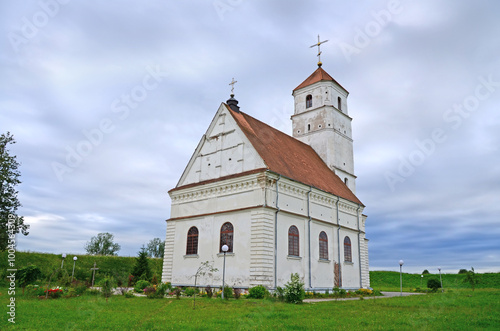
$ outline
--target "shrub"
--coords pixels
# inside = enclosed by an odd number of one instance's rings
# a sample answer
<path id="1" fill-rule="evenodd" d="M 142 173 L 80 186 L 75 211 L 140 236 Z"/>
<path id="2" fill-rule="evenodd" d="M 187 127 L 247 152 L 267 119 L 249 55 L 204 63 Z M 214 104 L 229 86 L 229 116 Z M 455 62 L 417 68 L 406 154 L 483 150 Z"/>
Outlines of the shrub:
<path id="1" fill-rule="evenodd" d="M 22 269 L 17 270 L 15 278 L 23 289 L 23 294 L 25 290 L 26 286 L 33 283 L 37 280 L 42 277 L 42 275 L 41 271 L 38 267 L 33 265 L 29 265 L 29 266 L 21 268 Z"/>
<path id="2" fill-rule="evenodd" d="M 195 289 L 191 287 L 188 288 L 184 290 L 184 294 L 189 297 L 193 296 L 195 293 Z"/>
<path id="3" fill-rule="evenodd" d="M 233 291 L 231 287 L 227 286 L 225 286 L 223 290 L 224 295 L 224 299 L 228 300 L 229 298 L 233 296 Z"/>
<path id="4" fill-rule="evenodd" d="M 213 295 L 213 289 L 209 286 L 208 285 L 205 289 L 206 294 L 209 299 L 211 299 Z"/>
<path id="5" fill-rule="evenodd" d="M 430 274 L 428 270 L 426 268 L 422 273 L 423 275 L 428 274 Z"/>
<path id="6" fill-rule="evenodd" d="M 268 295 L 268 291 L 264 286 L 260 285 L 254 287 L 249 289 L 249 293 L 248 298 L 258 299 L 262 299 Z"/>
<path id="7" fill-rule="evenodd" d="M 302 303 L 303 300 L 305 296 L 304 283 L 300 281 L 300 277 L 297 272 L 293 274 L 291 274 L 291 278 L 289 282 L 285 285 L 284 295 L 285 299 L 286 302 L 293 303 Z"/>
<path id="8" fill-rule="evenodd" d="M 55 298 L 53 299 L 60 298 L 62 296 L 63 292 L 63 290 L 59 288 L 56 288 L 47 290 L 43 291 L 46 293 L 48 292 L 48 297 L 51 298 Z"/>
<path id="9" fill-rule="evenodd" d="M 153 286 L 148 286 L 143 290 L 145 295 L 149 298 L 156 298 L 156 288 Z"/>
<path id="10" fill-rule="evenodd" d="M 278 286 L 276 289 L 276 292 L 275 292 L 278 299 L 278 300 L 283 301 L 284 301 L 284 289 L 282 287 Z"/>
<path id="11" fill-rule="evenodd" d="M 31 284 L 26 286 L 26 295 L 30 296 L 31 297 L 35 297 L 44 296 L 44 291 L 43 287 L 36 285 Z"/>
<path id="12" fill-rule="evenodd" d="M 242 290 L 239 288 L 233 288 L 233 295 L 235 299 L 239 299 L 241 295 Z"/>
<path id="13" fill-rule="evenodd" d="M 134 290 L 135 292 L 139 293 L 143 293 L 143 291 L 146 287 L 150 285 L 150 283 L 148 281 L 144 280 L 138 280 L 135 285 Z"/>
<path id="14" fill-rule="evenodd" d="M 180 299 L 181 293 L 182 293 L 182 289 L 180 287 L 176 287 L 178 288 L 173 289 L 173 291 L 176 297 L 176 299 Z"/>
<path id="15" fill-rule="evenodd" d="M 159 283 L 161 284 L 156 287 L 156 292 L 158 296 L 163 298 L 165 295 L 166 294 L 172 289 L 170 281 L 166 283 Z"/>
<path id="16" fill-rule="evenodd" d="M 127 298 L 134 298 L 135 296 L 132 291 L 129 291 L 127 292 L 123 295 Z"/>
<path id="17" fill-rule="evenodd" d="M 441 286 L 440 281 L 434 278 L 432 278 L 427 281 L 427 287 L 433 291 L 434 292 L 436 292 L 438 288 L 442 287 Z"/>
<path id="18" fill-rule="evenodd" d="M 458 273 L 459 274 L 467 274 L 467 270 L 465 269 L 460 269 Z"/>
<path id="19" fill-rule="evenodd" d="M 361 288 L 362 289 L 358 289 L 355 293 L 362 296 L 368 296 L 373 294 L 373 291 L 369 289 L 365 289 Z"/>

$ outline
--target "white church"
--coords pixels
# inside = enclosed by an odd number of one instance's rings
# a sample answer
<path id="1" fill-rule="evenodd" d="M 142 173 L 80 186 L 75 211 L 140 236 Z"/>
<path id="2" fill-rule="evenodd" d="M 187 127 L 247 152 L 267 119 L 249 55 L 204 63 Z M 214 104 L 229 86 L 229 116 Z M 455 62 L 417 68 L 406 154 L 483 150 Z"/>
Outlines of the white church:
<path id="1" fill-rule="evenodd" d="M 246 289 L 260 284 L 272 290 L 287 283 L 292 273 L 298 273 L 305 284 L 306 290 L 330 290 L 334 287 L 349 289 L 368 288 L 370 284 L 367 240 L 365 234 L 364 204 L 356 197 L 356 177 L 354 173 L 353 144 L 351 125 L 347 102 L 348 92 L 322 68 L 320 61 L 316 70 L 293 90 L 294 113 L 291 117 L 293 137 L 271 127 L 240 110 L 234 95 L 219 107 L 210 125 L 200 141 L 178 183 L 169 193 L 171 200 L 171 215 L 167 222 L 167 228 L 162 280 L 177 286 L 194 286 L 194 275 L 202 262 L 209 261 L 219 271 L 197 279 L 199 286 L 222 286 L 223 258 L 222 245 L 229 246 L 225 259 L 225 285 Z"/>

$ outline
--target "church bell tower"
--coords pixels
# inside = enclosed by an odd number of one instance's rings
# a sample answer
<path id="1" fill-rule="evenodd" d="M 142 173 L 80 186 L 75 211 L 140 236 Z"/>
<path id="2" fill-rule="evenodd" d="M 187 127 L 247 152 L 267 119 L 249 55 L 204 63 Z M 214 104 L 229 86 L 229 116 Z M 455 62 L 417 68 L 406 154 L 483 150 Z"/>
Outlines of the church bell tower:
<path id="1" fill-rule="evenodd" d="M 352 119 L 348 114 L 347 99 L 349 92 L 334 79 L 323 68 L 320 60 L 317 69 L 303 82 L 293 90 L 294 104 L 294 114 L 291 118 L 293 123 L 293 137 L 311 146 L 329 167 L 343 180 L 353 193 L 355 193 L 355 182 L 353 152 L 353 145 L 351 123 Z"/>

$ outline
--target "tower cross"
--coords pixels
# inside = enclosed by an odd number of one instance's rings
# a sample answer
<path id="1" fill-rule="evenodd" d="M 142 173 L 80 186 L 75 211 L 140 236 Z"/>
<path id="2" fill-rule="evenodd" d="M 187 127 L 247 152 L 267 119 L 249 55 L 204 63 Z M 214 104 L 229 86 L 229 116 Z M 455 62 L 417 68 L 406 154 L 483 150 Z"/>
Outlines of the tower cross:
<path id="1" fill-rule="evenodd" d="M 231 94 L 234 95 L 234 87 L 235 83 L 236 83 L 238 82 L 234 80 L 234 78 L 233 76 L 231 83 L 228 84 L 232 86 L 231 89 Z"/>
<path id="2" fill-rule="evenodd" d="M 318 59 L 318 66 L 321 66 L 322 64 L 320 57 L 321 53 L 320 49 L 320 45 L 324 43 L 328 42 L 328 40 L 320 41 L 320 37 L 318 34 L 318 42 L 310 47 L 310 48 L 314 47 L 318 47 L 318 55 L 317 53 Z"/>

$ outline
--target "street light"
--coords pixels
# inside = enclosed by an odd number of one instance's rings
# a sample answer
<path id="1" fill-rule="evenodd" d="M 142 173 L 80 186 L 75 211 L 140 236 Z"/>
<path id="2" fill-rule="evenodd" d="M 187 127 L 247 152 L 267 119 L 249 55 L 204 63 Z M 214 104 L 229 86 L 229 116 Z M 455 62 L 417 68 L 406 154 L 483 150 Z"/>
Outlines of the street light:
<path id="1" fill-rule="evenodd" d="M 223 281 L 222 292 L 222 296 L 221 294 L 222 299 L 224 299 L 224 295 L 225 279 L 225 264 L 226 254 L 229 248 L 228 245 L 223 245 L 221 249 L 222 249 L 224 255 L 223 266 Z"/>
<path id="2" fill-rule="evenodd" d="M 404 261 L 402 260 L 399 261 L 400 269 L 400 296 L 402 296 L 402 267 L 404 263 Z"/>
<path id="3" fill-rule="evenodd" d="M 71 282 L 73 282 L 74 272 L 77 259 L 77 257 L 75 256 L 73 257 L 74 263 L 73 269 Z"/>
<path id="4" fill-rule="evenodd" d="M 64 253 L 63 252 L 62 257 L 61 270 L 63 268 L 63 264 L 66 257 L 66 254 Z"/>
<path id="5" fill-rule="evenodd" d="M 439 272 L 440 276 L 440 282 L 442 290 L 442 292 L 444 292 L 442 280 L 441 273 L 441 267 L 438 267 Z"/>
<path id="6" fill-rule="evenodd" d="M 422 273 L 421 278 L 421 289 L 423 286 L 423 279 L 424 275 Z"/>

